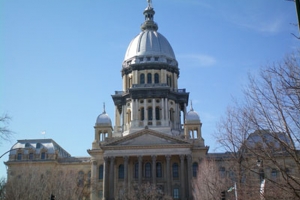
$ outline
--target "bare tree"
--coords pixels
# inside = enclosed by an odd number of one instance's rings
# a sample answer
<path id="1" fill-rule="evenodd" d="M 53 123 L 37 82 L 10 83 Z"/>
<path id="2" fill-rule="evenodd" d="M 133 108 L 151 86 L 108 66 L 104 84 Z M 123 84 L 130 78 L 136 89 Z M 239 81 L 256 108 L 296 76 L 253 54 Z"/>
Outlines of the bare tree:
<path id="1" fill-rule="evenodd" d="M 9 180 L 6 185 L 6 195 L 7 199 L 14 200 L 22 200 L 49 199 L 51 194 L 55 196 L 56 199 L 88 199 L 90 194 L 90 184 L 88 177 L 83 177 L 77 172 L 70 170 L 66 168 L 58 168 L 54 166 L 47 168 L 49 167 L 42 166 L 26 165 L 26 167 L 21 168 L 16 172 L 10 175 L 11 176 Z"/>
<path id="2" fill-rule="evenodd" d="M 276 194 L 276 199 L 281 199 L 287 199 L 286 194 L 290 194 L 288 198 L 300 198 L 300 156 L 299 152 L 300 136 L 300 62 L 299 57 L 300 53 L 297 52 L 286 57 L 282 62 L 262 68 L 258 76 L 249 75 L 249 83 L 244 90 L 244 98 L 238 101 L 234 99 L 233 106 L 229 107 L 226 114 L 220 121 L 218 127 L 217 140 L 222 147 L 231 154 L 240 169 L 237 182 L 241 185 L 244 181 L 242 180 L 245 175 L 258 177 L 263 169 L 264 177 L 273 187 L 273 191 L 265 192 L 264 195 Z M 273 169 L 280 173 L 280 181 L 271 179 L 271 172 Z M 256 165 L 257 160 L 265 161 L 262 169 L 259 169 Z M 275 191 L 285 191 L 278 195 Z"/>
<path id="3" fill-rule="evenodd" d="M 205 200 L 220 200 L 222 192 L 227 192 L 227 188 L 228 189 L 232 186 L 230 182 L 228 178 L 227 180 L 226 174 L 222 174 L 220 170 L 220 166 L 218 166 L 216 160 L 211 158 L 207 158 L 209 159 L 204 159 L 200 162 L 196 179 L 194 179 L 192 184 L 193 186 L 193 193 L 194 199 Z"/>
<path id="4" fill-rule="evenodd" d="M 133 189 L 127 193 L 126 194 L 122 194 L 122 198 L 120 199 L 129 200 L 172 200 L 172 197 L 169 196 L 164 194 L 160 187 L 147 182 L 140 185 L 134 184 L 132 186 Z"/>
<path id="5" fill-rule="evenodd" d="M 7 114 L 2 114 L 4 115 L 0 116 L 0 144 L 1 146 L 1 142 L 4 141 L 9 141 L 11 138 L 13 134 L 13 133 L 8 127 L 8 125 L 11 119 Z"/>

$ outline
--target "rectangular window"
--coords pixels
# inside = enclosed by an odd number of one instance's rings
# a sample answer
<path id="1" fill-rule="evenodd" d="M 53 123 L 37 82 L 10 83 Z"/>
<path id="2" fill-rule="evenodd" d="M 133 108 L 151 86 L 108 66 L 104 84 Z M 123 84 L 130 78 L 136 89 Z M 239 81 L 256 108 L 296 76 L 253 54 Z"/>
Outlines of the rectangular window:
<path id="1" fill-rule="evenodd" d="M 98 196 L 101 200 L 103 197 L 103 191 L 101 190 L 99 190 Z"/>
<path id="2" fill-rule="evenodd" d="M 22 160 L 22 153 L 18 153 L 17 158 L 17 160 Z"/>
<path id="3" fill-rule="evenodd" d="M 179 199 L 179 189 L 178 188 L 174 188 L 173 193 L 173 198 L 175 199 Z"/>
<path id="4" fill-rule="evenodd" d="M 31 153 L 29 155 L 29 160 L 33 160 L 34 155 L 35 154 Z"/>
<path id="5" fill-rule="evenodd" d="M 42 160 L 46 159 L 46 153 L 44 152 L 41 153 L 41 158 Z"/>

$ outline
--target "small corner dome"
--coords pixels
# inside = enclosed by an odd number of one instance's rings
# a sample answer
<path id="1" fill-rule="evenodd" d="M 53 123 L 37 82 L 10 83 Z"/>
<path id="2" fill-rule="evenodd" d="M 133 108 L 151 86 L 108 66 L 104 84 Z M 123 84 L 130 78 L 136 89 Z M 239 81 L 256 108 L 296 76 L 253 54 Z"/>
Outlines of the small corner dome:
<path id="1" fill-rule="evenodd" d="M 200 118 L 197 112 L 195 112 L 192 108 L 186 115 L 185 121 L 186 123 L 190 123 L 195 122 L 200 123 Z"/>
<path id="2" fill-rule="evenodd" d="M 105 126 L 112 126 L 111 120 L 107 113 L 105 112 L 104 112 L 98 116 L 96 121 L 96 125 Z"/>

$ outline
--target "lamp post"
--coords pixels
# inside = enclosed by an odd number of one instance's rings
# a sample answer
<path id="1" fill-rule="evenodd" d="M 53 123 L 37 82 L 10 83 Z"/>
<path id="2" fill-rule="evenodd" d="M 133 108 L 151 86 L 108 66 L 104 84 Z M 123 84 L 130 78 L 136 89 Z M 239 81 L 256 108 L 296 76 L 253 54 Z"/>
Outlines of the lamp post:
<path id="1" fill-rule="evenodd" d="M 261 200 L 265 200 L 264 196 L 265 184 L 265 176 L 263 166 L 263 161 L 259 159 L 257 159 L 257 165 L 259 169 L 260 185 L 260 196 Z"/>

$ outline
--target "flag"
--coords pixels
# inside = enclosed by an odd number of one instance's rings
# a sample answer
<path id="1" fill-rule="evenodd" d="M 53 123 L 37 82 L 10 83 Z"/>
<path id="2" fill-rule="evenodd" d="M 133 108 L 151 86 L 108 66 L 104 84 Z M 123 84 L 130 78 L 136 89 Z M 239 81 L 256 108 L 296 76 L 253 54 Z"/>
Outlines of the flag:
<path id="1" fill-rule="evenodd" d="M 235 189 L 234 185 L 233 187 L 231 187 L 226 191 L 229 192 L 230 192 Z"/>

